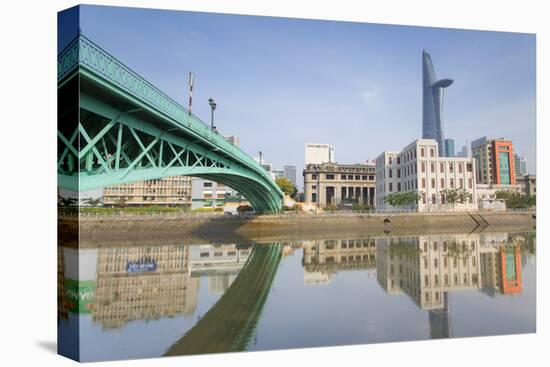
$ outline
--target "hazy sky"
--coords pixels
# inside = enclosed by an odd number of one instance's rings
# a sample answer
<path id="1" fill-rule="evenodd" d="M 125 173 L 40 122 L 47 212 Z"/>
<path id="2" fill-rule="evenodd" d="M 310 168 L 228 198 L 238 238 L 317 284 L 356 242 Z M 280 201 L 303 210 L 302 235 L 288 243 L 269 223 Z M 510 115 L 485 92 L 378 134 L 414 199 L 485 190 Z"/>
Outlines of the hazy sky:
<path id="1" fill-rule="evenodd" d="M 264 158 L 276 167 L 291 164 L 297 165 L 300 189 L 306 142 L 333 144 L 338 163 L 358 163 L 373 159 L 384 150 L 398 150 L 421 136 L 422 116 L 421 60 L 422 48 L 431 53 L 437 78 L 450 77 L 456 81 L 446 90 L 443 115 L 445 136 L 455 139 L 456 151 L 468 142 L 483 136 L 513 139 L 516 152 L 525 155 L 529 173 L 536 173 L 535 150 L 535 35 L 526 34 L 339 22 L 107 7 L 83 6 L 81 10 L 81 29 L 84 34 L 183 105 L 187 105 L 187 73 L 192 70 L 195 74 L 193 113 L 209 122 L 208 98 L 213 97 L 217 103 L 215 122 L 222 135 L 238 135 L 242 150 L 255 156 L 260 149 Z"/>

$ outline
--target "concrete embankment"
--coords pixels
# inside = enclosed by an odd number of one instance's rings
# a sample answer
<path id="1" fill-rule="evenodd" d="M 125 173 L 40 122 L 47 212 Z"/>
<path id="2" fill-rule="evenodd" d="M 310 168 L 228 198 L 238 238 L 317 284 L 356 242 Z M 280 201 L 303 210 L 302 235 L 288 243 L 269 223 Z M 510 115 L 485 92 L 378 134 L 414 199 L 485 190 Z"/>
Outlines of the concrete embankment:
<path id="1" fill-rule="evenodd" d="M 81 241 L 115 238 L 130 240 L 134 238 L 159 238 L 178 237 L 188 243 L 242 241 L 288 240 L 299 237 L 310 238 L 337 238 L 344 235 L 368 236 L 383 235 L 408 235 L 434 233 L 468 233 L 472 231 L 508 232 L 532 230 L 536 224 L 533 212 L 496 212 L 470 213 L 458 212 L 451 213 L 348 214 L 320 215 L 271 215 L 246 217 L 242 216 L 210 216 L 190 215 L 175 217 L 136 216 L 86 217 L 80 218 L 80 222 L 75 219 L 60 219 L 58 228 L 61 237 L 66 237 L 77 232 L 79 227 Z"/>

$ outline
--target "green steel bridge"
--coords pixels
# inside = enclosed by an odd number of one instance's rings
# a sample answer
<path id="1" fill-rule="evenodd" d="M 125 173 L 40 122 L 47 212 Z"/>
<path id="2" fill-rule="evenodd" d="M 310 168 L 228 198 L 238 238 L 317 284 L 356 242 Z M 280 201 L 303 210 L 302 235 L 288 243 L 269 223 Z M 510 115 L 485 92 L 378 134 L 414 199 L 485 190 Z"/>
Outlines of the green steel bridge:
<path id="1" fill-rule="evenodd" d="M 233 352 L 245 350 L 254 333 L 282 257 L 281 244 L 276 244 L 255 245 L 245 265 L 229 288 L 218 301 L 187 333 L 172 345 L 164 355 L 181 355 L 210 353 Z"/>
<path id="2" fill-rule="evenodd" d="M 71 191 L 80 192 L 113 185 L 180 175 L 194 176 L 222 183 L 242 193 L 258 213 L 277 212 L 281 210 L 283 194 L 268 173 L 253 159 L 183 107 L 86 37 L 80 34 L 58 55 L 58 155 L 57 160 L 58 186 Z"/>

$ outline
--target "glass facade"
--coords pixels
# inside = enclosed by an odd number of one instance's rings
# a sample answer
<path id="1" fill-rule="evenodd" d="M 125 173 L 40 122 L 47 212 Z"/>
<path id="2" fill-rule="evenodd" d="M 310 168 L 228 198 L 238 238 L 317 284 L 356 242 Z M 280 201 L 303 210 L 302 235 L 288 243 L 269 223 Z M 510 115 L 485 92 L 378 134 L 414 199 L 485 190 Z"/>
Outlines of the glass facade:
<path id="1" fill-rule="evenodd" d="M 437 80 L 436 77 L 430 54 L 424 50 L 422 58 L 423 72 L 423 139 L 434 139 L 438 141 L 439 156 L 447 156 L 442 121 L 442 113 L 444 89 L 453 83 L 453 79 L 443 79 Z"/>
<path id="2" fill-rule="evenodd" d="M 500 183 L 506 185 L 511 183 L 510 172 L 510 164 L 509 153 L 505 152 L 500 152 L 499 155 L 499 163 L 500 179 Z"/>

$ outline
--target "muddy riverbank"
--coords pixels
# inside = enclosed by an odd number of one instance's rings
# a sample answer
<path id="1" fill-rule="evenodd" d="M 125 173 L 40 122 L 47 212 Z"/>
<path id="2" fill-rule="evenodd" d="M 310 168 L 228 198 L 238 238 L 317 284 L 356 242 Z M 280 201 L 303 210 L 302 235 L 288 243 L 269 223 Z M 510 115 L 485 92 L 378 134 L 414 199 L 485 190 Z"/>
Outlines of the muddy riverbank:
<path id="1" fill-rule="evenodd" d="M 129 217 L 125 216 L 66 218 L 60 218 L 58 226 L 61 242 L 75 242 L 78 237 L 82 246 L 97 246 L 114 241 L 122 245 L 127 241 L 132 242 L 136 240 L 151 241 L 166 239 L 178 239 L 187 243 L 246 242 L 255 241 L 259 242 L 284 241 L 304 237 L 335 238 L 343 236 L 361 237 L 383 235 L 412 235 L 422 233 L 448 233 L 514 231 L 532 231 L 536 224 L 534 212 L 464 213 L 447 213 L 352 214 L 314 215 L 271 215 L 246 217 L 242 216 L 198 216 L 193 215 L 166 217 L 143 216 Z"/>

